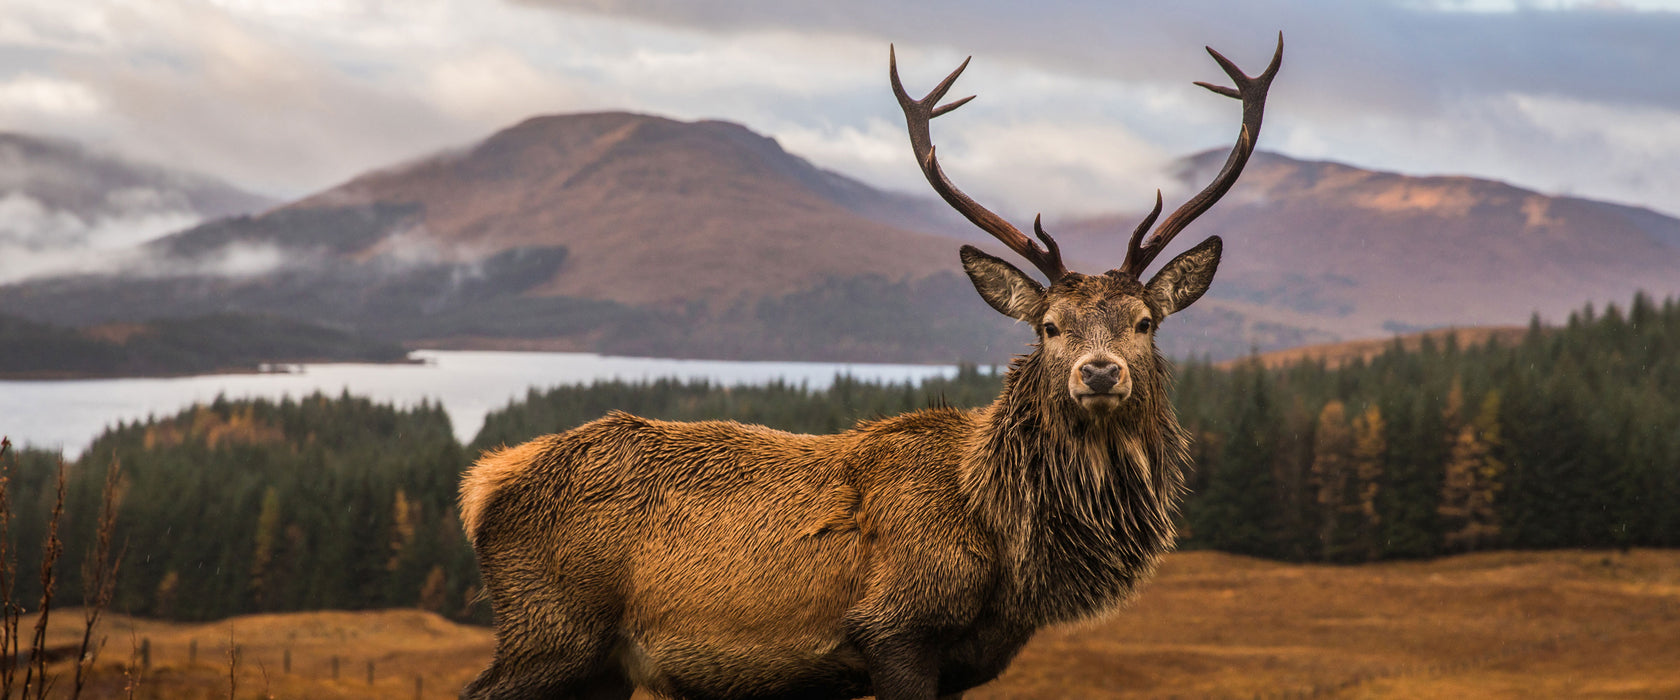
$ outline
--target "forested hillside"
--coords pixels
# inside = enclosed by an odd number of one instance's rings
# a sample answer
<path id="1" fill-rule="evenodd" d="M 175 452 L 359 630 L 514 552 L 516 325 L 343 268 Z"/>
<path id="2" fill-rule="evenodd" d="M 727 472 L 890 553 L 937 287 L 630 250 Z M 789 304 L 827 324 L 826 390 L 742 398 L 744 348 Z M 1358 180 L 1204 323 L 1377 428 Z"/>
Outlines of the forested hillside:
<path id="1" fill-rule="evenodd" d="M 79 604 L 83 561 L 91 540 L 107 465 L 119 461 L 122 475 L 116 541 L 127 546 L 113 609 L 173 619 L 204 620 L 251 612 L 327 608 L 421 607 L 454 616 L 464 616 L 477 571 L 454 514 L 455 478 L 467 459 L 439 405 L 400 410 L 360 398 L 315 396 L 298 401 L 217 401 L 160 421 L 122 425 L 99 437 L 69 470 L 65 507 L 64 558 L 59 569 L 66 588 L 58 604 Z M 54 455 L 26 450 L 9 466 L 13 545 L 24 572 L 38 562 L 52 500 Z M 31 602 L 39 598 L 39 581 L 21 574 L 15 600 Z"/>
<path id="2" fill-rule="evenodd" d="M 1471 347 L 1425 342 L 1417 352 L 1396 348 L 1374 359 L 1328 370 L 1318 363 L 1300 363 L 1275 372 L 1247 366 L 1228 371 L 1194 364 L 1181 372 L 1177 401 L 1184 423 L 1196 437 L 1192 496 L 1187 509 L 1191 545 L 1296 560 L 1352 561 L 1423 556 L 1492 548 L 1680 546 L 1680 309 L 1673 298 L 1660 305 L 1640 294 L 1629 308 L 1577 311 L 1560 330 L 1534 325 L 1516 345 Z"/>
<path id="3" fill-rule="evenodd" d="M 74 328 L 42 323 L 0 313 L 0 378 L 120 377 L 155 376 L 257 371 L 265 364 L 337 361 L 402 362 L 408 353 L 399 345 L 336 328 L 269 315 L 221 313 L 195 317 L 158 319 L 142 323 L 117 323 Z"/>
<path id="4" fill-rule="evenodd" d="M 1640 297 L 1629 307 L 1579 311 L 1561 328 L 1532 327 L 1518 342 L 1471 347 L 1429 342 L 1330 369 L 1308 362 L 1270 371 L 1253 362 L 1230 370 L 1196 362 L 1180 368 L 1176 404 L 1196 443 L 1183 546 L 1306 561 L 1354 562 L 1500 548 L 1680 546 L 1680 364 L 1680 303 Z M 62 600 L 79 600 L 79 577 L 107 464 L 119 460 L 124 474 L 118 540 L 129 545 L 114 608 L 138 614 L 197 620 L 267 610 L 418 606 L 461 618 L 485 620 L 487 611 L 471 605 L 477 575 L 451 506 L 457 475 L 479 449 L 565 429 L 617 408 L 659 419 L 734 418 L 799 431 L 841 431 L 855 420 L 941 404 L 976 407 L 995 397 L 1000 377 L 970 368 L 953 378 L 912 386 L 839 381 L 825 392 L 795 386 L 721 387 L 694 382 L 608 383 L 539 391 L 491 416 L 471 447 L 458 445 L 439 406 L 395 409 L 348 396 L 281 402 L 218 401 L 163 420 L 120 426 L 98 439 L 70 469 Z M 27 451 L 8 459 L 12 547 L 25 567 L 38 560 L 56 460 L 49 454 Z M 35 578 L 20 574 L 15 600 L 35 600 Z"/>

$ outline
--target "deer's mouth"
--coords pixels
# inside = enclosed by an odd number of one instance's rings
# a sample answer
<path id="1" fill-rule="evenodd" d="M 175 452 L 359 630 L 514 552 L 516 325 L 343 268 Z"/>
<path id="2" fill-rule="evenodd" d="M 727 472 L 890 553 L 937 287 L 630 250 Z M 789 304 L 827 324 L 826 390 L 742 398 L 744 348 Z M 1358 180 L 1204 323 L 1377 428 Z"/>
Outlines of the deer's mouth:
<path id="1" fill-rule="evenodd" d="M 1130 396 L 1130 384 L 1121 386 L 1117 386 L 1107 392 L 1097 392 L 1086 390 L 1073 392 L 1073 398 L 1085 409 L 1095 411 L 1108 411 L 1116 409 Z"/>

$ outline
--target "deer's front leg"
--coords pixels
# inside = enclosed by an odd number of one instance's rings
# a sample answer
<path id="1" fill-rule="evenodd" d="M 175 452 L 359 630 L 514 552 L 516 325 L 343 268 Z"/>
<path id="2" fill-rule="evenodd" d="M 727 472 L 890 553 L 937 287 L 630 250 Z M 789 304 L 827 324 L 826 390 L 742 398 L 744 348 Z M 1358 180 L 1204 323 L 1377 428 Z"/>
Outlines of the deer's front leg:
<path id="1" fill-rule="evenodd" d="M 934 700 L 938 698 L 939 672 L 939 650 L 927 641 L 898 638 L 868 641 L 862 648 L 868 669 L 874 695 L 877 700 Z"/>

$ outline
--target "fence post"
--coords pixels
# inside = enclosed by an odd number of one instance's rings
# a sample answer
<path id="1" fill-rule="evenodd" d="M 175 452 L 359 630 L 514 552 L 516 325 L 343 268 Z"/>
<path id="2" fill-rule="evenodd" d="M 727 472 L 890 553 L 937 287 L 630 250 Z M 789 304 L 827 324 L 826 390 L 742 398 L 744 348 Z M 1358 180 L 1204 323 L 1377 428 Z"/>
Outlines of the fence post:
<path id="1" fill-rule="evenodd" d="M 286 648 L 283 653 L 283 673 L 288 675 L 291 673 L 292 661 L 292 651 L 290 648 Z"/>
<path id="2" fill-rule="evenodd" d="M 189 640 L 188 651 L 188 665 L 190 666 L 196 664 L 196 660 L 198 648 L 197 641 L 195 637 L 194 639 Z"/>
<path id="3" fill-rule="evenodd" d="M 415 700 L 423 700 L 423 677 L 417 674 L 415 677 Z"/>
<path id="4" fill-rule="evenodd" d="M 143 670 L 149 670 L 151 663 L 151 646 L 149 638 L 142 638 L 140 648 L 141 664 Z"/>
<path id="5" fill-rule="evenodd" d="M 375 663 L 372 659 L 367 662 L 367 681 L 370 686 L 374 683 L 375 671 Z"/>
<path id="6" fill-rule="evenodd" d="M 336 681 L 340 676 L 340 658 L 336 655 L 331 656 L 332 679 Z"/>

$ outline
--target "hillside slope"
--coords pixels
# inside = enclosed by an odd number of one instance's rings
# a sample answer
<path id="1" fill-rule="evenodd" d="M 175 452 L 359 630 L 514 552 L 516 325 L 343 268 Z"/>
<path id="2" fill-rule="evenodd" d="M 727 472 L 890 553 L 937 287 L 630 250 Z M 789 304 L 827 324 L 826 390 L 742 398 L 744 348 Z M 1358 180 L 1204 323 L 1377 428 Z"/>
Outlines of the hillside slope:
<path id="1" fill-rule="evenodd" d="M 828 277 L 876 274 L 894 282 L 952 268 L 954 245 L 950 240 L 880 223 L 875 217 L 911 214 L 920 202 L 883 193 L 817 168 L 739 125 L 714 121 L 687 123 L 624 112 L 532 118 L 462 151 L 367 175 L 287 207 L 293 211 L 369 205 L 414 205 L 419 209 L 410 236 L 385 238 L 360 253 L 412 254 L 400 246 L 431 245 L 444 258 L 469 259 L 520 246 L 565 246 L 571 255 L 554 277 L 528 290 L 533 295 L 599 299 L 635 305 L 721 304 L 809 289 Z"/>
<path id="2" fill-rule="evenodd" d="M 213 221 L 148 244 L 142 257 L 157 263 L 125 274 L 67 276 L 0 288 L 0 310 L 54 323 L 95 324 L 168 316 L 245 312 L 285 315 L 345 325 L 381 337 L 432 347 L 520 347 L 663 356 L 825 360 L 1002 361 L 1026 339 L 975 297 L 957 262 L 958 240 L 909 228 L 941 229 L 951 215 L 929 201 L 882 192 L 814 166 L 742 127 L 722 122 L 684 122 L 623 112 L 532 118 L 462 150 L 386 168 L 264 214 Z"/>
<path id="3" fill-rule="evenodd" d="M 1548 196 L 1497 182 L 1465 177 L 1418 177 L 1258 153 L 1230 193 L 1172 245 L 1171 255 L 1214 233 L 1225 238 L 1224 259 L 1207 305 L 1241 315 L 1251 324 L 1271 322 L 1309 330 L 1322 341 L 1376 338 L 1425 328 L 1526 323 L 1534 312 L 1555 323 L 1586 302 L 1624 302 L 1641 288 L 1659 298 L 1680 292 L 1680 220 L 1643 209 L 1575 198 Z M 1127 215 L 1064 223 L 1052 229 L 1072 255 L 1095 257 L 1120 251 L 1136 217 Z M 1224 155 L 1210 152 L 1184 162 L 1185 182 L 1200 186 L 1220 164 Z"/>

